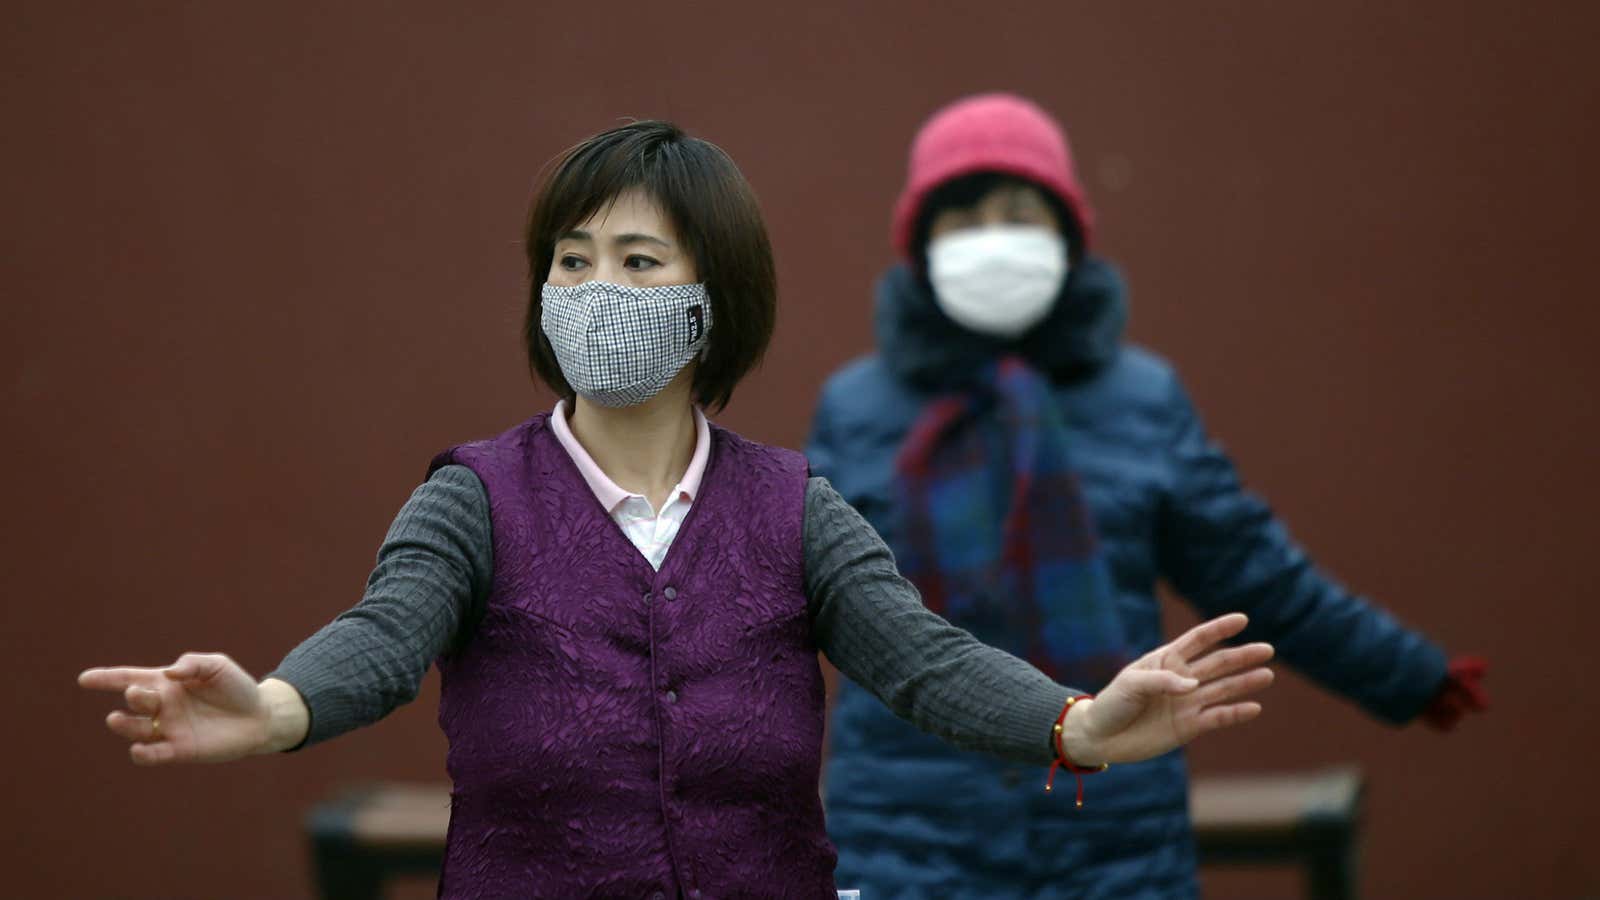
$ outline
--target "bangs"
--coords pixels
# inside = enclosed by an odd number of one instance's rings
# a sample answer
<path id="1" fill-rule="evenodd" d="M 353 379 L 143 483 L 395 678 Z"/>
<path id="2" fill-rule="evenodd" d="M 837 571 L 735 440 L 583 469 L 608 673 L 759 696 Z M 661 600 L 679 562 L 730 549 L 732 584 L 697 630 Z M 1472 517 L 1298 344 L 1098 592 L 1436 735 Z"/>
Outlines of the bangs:
<path id="1" fill-rule="evenodd" d="M 1024 187 L 1036 191 L 1055 215 L 1074 262 L 1082 258 L 1085 245 L 1082 225 L 1072 211 L 1055 191 L 1043 184 L 1019 175 L 988 170 L 980 171 L 957 177 L 937 187 L 928 194 L 913 224 L 912 235 L 912 258 L 918 271 L 925 274 L 927 247 L 933 221 L 940 212 L 953 209 L 966 209 L 975 206 L 994 189 L 1002 187 Z"/>
<path id="2" fill-rule="evenodd" d="M 673 128 L 673 132 L 643 133 L 609 132 L 569 149 L 554 161 L 554 169 L 540 192 L 540 199 L 533 212 L 530 235 L 552 249 L 560 236 L 570 231 L 616 201 L 620 195 L 638 188 L 677 230 L 681 230 L 682 194 L 689 180 L 672 140 L 687 137 Z"/>

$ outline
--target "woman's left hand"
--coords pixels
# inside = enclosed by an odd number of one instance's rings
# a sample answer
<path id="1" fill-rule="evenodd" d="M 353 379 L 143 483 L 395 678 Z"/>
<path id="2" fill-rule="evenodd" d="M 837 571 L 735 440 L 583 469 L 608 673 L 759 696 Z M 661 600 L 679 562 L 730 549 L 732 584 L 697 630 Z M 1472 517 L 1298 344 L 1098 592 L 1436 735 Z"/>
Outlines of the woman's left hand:
<path id="1" fill-rule="evenodd" d="M 1205 733 L 1252 720 L 1263 710 L 1258 702 L 1239 700 L 1272 684 L 1274 672 L 1262 666 L 1273 656 L 1273 648 L 1264 642 L 1217 650 L 1222 642 L 1240 633 L 1249 621 L 1243 613 L 1231 613 L 1195 626 L 1177 639 L 1154 650 L 1124 668 L 1095 698 L 1072 705 L 1063 727 L 1064 748 L 1070 761 L 1081 766 L 1140 761 L 1165 753 Z"/>

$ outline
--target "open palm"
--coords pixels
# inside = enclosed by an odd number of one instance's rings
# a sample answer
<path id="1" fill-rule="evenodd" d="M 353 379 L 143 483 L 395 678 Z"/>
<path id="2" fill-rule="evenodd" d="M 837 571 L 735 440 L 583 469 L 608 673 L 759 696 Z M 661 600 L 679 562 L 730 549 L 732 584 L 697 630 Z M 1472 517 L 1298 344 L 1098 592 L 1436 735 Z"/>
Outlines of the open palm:
<path id="1" fill-rule="evenodd" d="M 1216 650 L 1222 642 L 1240 633 L 1249 622 L 1245 614 L 1233 613 L 1199 624 L 1175 640 L 1149 652 L 1123 669 L 1092 702 L 1076 705 L 1070 715 L 1065 735 L 1067 755 L 1080 765 L 1144 760 L 1174 749 L 1207 732 L 1246 722 L 1260 715 L 1261 704 L 1239 699 L 1271 685 L 1273 672 L 1262 666 L 1273 656 L 1273 648 L 1264 642 Z"/>
<path id="2" fill-rule="evenodd" d="M 267 742 L 268 713 L 254 677 L 224 654 L 186 653 L 170 666 L 94 668 L 79 674 L 78 683 L 86 689 L 122 692 L 127 708 L 111 711 L 106 720 L 109 730 L 133 742 L 128 750 L 135 764 L 152 765 L 180 762 L 222 762 L 253 754 Z"/>

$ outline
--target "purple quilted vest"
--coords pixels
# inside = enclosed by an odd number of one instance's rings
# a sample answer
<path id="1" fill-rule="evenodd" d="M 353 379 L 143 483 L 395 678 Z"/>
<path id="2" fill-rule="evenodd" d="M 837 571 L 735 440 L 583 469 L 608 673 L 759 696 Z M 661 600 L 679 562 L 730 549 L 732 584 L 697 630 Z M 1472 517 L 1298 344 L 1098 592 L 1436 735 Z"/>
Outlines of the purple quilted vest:
<path id="1" fill-rule="evenodd" d="M 802 530 L 807 463 L 798 453 L 750 443 L 714 425 L 704 484 L 659 572 L 654 570 L 603 509 L 541 414 L 494 439 L 453 448 L 433 463 L 467 465 L 483 480 L 490 503 L 494 545 L 493 585 L 485 613 L 465 647 L 439 661 L 443 679 L 439 721 L 449 740 L 448 768 L 454 783 L 446 860 L 438 892 L 443 897 L 834 898 L 835 851 L 827 839 L 818 791 L 825 697 L 803 591 Z"/>

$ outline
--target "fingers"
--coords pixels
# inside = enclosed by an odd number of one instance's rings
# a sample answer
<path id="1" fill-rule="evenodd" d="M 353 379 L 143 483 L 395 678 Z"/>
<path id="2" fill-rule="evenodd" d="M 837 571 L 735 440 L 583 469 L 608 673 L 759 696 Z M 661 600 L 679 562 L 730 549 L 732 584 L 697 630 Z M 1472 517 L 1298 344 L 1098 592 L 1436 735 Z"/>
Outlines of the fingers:
<path id="1" fill-rule="evenodd" d="M 142 742 L 157 741 L 163 739 L 152 717 L 132 714 L 117 709 L 106 716 L 107 727 L 115 734 L 131 741 Z"/>
<path id="2" fill-rule="evenodd" d="M 1113 681 L 1113 685 L 1120 683 L 1134 695 L 1138 697 L 1153 697 L 1165 694 L 1182 694 L 1195 690 L 1199 683 L 1196 679 L 1183 676 L 1169 670 L 1128 668 L 1123 670 Z"/>
<path id="3" fill-rule="evenodd" d="M 153 683 L 162 670 L 158 668 L 138 667 L 102 667 L 88 669 L 79 674 L 77 681 L 82 688 L 93 690 L 122 691 L 135 684 L 146 685 Z"/>
<path id="4" fill-rule="evenodd" d="M 1258 717 L 1262 711 L 1261 704 L 1252 701 L 1220 706 L 1214 706 L 1204 710 L 1196 717 L 1196 727 L 1195 736 L 1248 722 Z"/>
<path id="5" fill-rule="evenodd" d="M 1190 674 L 1203 682 L 1210 681 L 1266 663 L 1274 654 L 1273 646 L 1265 643 L 1253 643 L 1239 647 L 1218 650 L 1204 656 L 1190 665 Z"/>
<path id="6" fill-rule="evenodd" d="M 124 691 L 131 685 L 154 686 L 163 675 L 168 679 L 180 681 L 206 680 L 218 676 L 232 660 L 223 653 L 185 653 L 174 663 L 165 667 L 99 667 L 86 670 L 79 674 L 77 680 L 80 687 L 91 690 Z"/>
<path id="7" fill-rule="evenodd" d="M 225 654 L 215 653 L 185 653 L 173 664 L 165 669 L 165 674 L 170 679 L 184 681 L 205 680 L 216 677 L 231 661 Z"/>
<path id="8" fill-rule="evenodd" d="M 1167 646 L 1185 661 L 1194 659 L 1218 644 L 1242 632 L 1248 623 L 1248 617 L 1241 613 L 1231 613 L 1210 620 L 1193 627 Z"/>
<path id="9" fill-rule="evenodd" d="M 161 696 L 158 690 L 137 685 L 132 685 L 124 690 L 124 699 L 130 710 L 142 714 L 150 716 L 158 715 L 161 710 Z"/>
<path id="10" fill-rule="evenodd" d="M 1190 700 L 1203 708 L 1227 703 L 1265 688 L 1272 684 L 1275 676 L 1272 670 L 1265 668 L 1255 668 L 1250 670 L 1206 683 L 1192 694 Z"/>
<path id="11" fill-rule="evenodd" d="M 161 741 L 152 743 L 133 743 L 129 748 L 130 758 L 134 764 L 142 766 L 151 766 L 174 762 L 177 758 L 176 750 L 170 741 Z"/>

